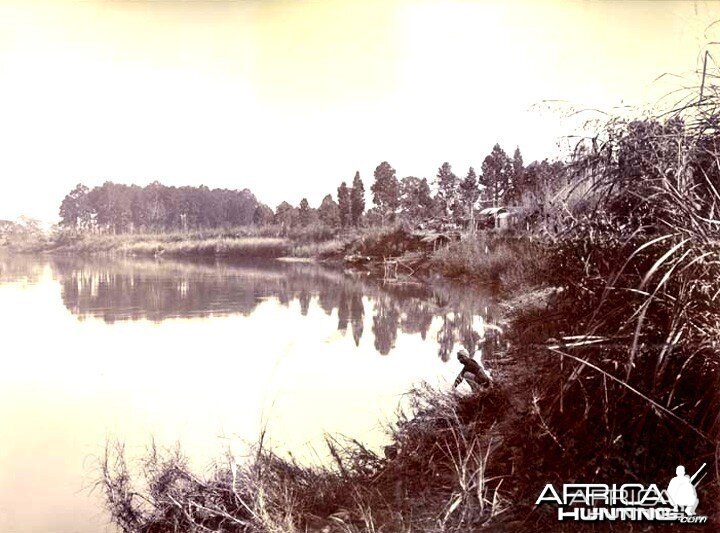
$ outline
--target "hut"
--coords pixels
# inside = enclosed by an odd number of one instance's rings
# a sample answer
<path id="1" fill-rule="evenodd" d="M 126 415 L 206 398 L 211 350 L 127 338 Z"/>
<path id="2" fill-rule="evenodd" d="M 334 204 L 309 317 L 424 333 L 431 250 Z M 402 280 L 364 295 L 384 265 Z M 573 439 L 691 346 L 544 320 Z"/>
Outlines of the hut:
<path id="1" fill-rule="evenodd" d="M 502 230 L 505 230 L 516 227 L 520 219 L 521 212 L 521 208 L 505 207 L 490 207 L 482 209 L 479 213 L 479 216 L 487 220 L 492 222 L 492 227 Z"/>

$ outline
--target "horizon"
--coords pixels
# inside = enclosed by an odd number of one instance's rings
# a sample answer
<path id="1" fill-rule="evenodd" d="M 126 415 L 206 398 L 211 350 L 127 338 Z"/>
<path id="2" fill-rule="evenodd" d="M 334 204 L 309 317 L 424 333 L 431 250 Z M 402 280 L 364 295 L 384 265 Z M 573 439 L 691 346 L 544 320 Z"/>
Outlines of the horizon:
<path id="1" fill-rule="evenodd" d="M 0 174 L 10 185 L 0 197 L 0 220 L 16 220 L 20 215 L 55 223 L 62 198 L 80 181 L 91 188 L 107 181 L 144 186 L 156 180 L 166 185 L 248 190 L 273 209 L 283 200 L 295 205 L 305 196 L 313 207 L 360 171 L 369 204 L 373 169 L 386 160 L 403 176 L 432 178 L 445 160 L 463 177 L 470 165 L 477 170 L 496 142 L 511 154 L 518 145 L 526 162 L 563 157 L 563 137 L 582 129 L 581 118 L 572 110 L 643 113 L 681 83 L 674 75 L 695 83 L 703 54 L 720 28 L 709 26 L 720 18 L 720 4 L 713 2 L 511 2 L 338 2 L 92 2 L 0 0 L 0 83 L 3 87 Z"/>

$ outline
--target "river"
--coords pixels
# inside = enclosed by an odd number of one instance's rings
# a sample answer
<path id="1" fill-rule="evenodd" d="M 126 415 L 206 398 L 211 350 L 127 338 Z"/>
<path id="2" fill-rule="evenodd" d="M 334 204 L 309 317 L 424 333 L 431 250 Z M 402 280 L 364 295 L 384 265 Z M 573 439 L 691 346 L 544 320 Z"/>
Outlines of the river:
<path id="1" fill-rule="evenodd" d="M 487 366 L 492 367 L 492 347 L 496 343 L 495 312 L 490 295 L 441 284 L 399 283 L 385 284 L 368 276 L 315 265 L 274 261 L 238 263 L 92 259 L 0 255 L 0 531 L 7 533 L 81 533 L 114 532 L 103 509 L 101 490 L 93 490 L 106 441 L 123 441 L 131 457 L 139 458 L 153 441 L 162 448 L 180 444 L 199 474 L 210 470 L 212 462 L 228 452 L 239 458 L 265 429 L 266 443 L 306 464 L 327 460 L 322 437 L 327 433 L 355 438 L 380 451 L 387 441 L 386 426 L 392 422 L 405 394 L 413 385 L 425 381 L 437 387 L 450 387 L 459 369 L 454 353 L 463 346 L 473 352 L 477 347 Z"/>

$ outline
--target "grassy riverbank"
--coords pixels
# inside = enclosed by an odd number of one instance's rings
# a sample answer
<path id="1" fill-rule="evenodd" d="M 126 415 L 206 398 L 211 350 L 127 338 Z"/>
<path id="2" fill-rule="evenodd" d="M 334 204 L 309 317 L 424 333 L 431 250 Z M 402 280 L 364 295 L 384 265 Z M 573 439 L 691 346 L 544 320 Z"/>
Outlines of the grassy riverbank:
<path id="1" fill-rule="evenodd" d="M 166 255 L 170 257 L 244 257 L 273 258 L 285 256 L 308 257 L 316 256 L 335 242 L 336 231 L 323 226 L 287 229 L 279 226 L 245 226 L 234 228 L 222 228 L 190 231 L 133 233 L 118 234 L 57 228 L 50 234 L 39 233 L 14 239 L 8 239 L 0 244 L 11 251 L 22 253 L 47 253 L 91 256 L 96 255 L 119 256 L 158 257 Z"/>
<path id="2" fill-rule="evenodd" d="M 152 257 L 257 257 L 270 258 L 288 255 L 292 250 L 292 244 L 288 239 L 273 237 L 244 235 L 240 232 L 212 232 L 113 235 L 93 234 L 82 235 L 68 242 L 62 242 L 51 248 L 54 253 L 89 255 L 103 254 L 125 256 Z"/>
<path id="3" fill-rule="evenodd" d="M 341 233 L 323 227 L 299 228 L 289 232 L 273 226 L 185 232 L 118 234 L 61 231 L 50 237 L 26 238 L 6 245 L 12 251 L 26 253 L 48 253 L 63 255 L 171 258 L 271 258 L 291 257 L 323 261 L 371 271 L 383 276 L 383 262 L 389 258 L 398 262 L 397 274 L 402 278 L 420 280 L 435 275 L 465 283 L 493 285 L 511 293 L 532 286 L 534 281 L 541 278 L 546 258 L 545 249 L 540 241 L 528 234 L 499 233 L 492 231 L 462 234 L 459 240 L 440 246 L 425 242 L 406 225 L 399 223 L 382 227 L 360 228 Z M 362 258 L 362 263 L 350 262 L 347 258 Z"/>
<path id="4" fill-rule="evenodd" d="M 720 311 L 718 306 L 720 270 L 720 146 L 717 141 L 718 106 L 686 110 L 668 121 L 611 122 L 601 136 L 605 143 L 576 157 L 563 202 L 564 217 L 544 239 L 483 234 L 463 238 L 438 251 L 423 250 L 420 243 L 404 238 L 398 229 L 383 230 L 327 246 L 330 251 L 380 258 L 386 251 L 414 272 L 436 272 L 465 280 L 486 279 L 506 285 L 507 350 L 494 362 L 495 382 L 490 389 L 467 395 L 422 389 L 413 391 L 414 409 L 394 425 L 387 453 L 379 457 L 355 442 L 342 447 L 329 440 L 335 465 L 320 469 L 300 467 L 259 446 L 252 458 L 240 464 L 219 462 L 213 475 L 200 479 L 188 470 L 180 457 L 152 454 L 146 464 L 146 484 L 134 485 L 121 453 L 108 453 L 102 482 L 113 519 L 127 531 L 283 531 L 470 531 L 485 528 L 495 531 L 569 531 L 610 529 L 609 523 L 558 522 L 555 506 L 534 504 L 545 483 L 654 483 L 664 489 L 680 463 L 691 473 L 706 463 L 706 474 L 698 484 L 699 514 L 709 516 L 709 528 L 718 527 L 720 494 Z M 647 531 L 662 528 L 650 522 L 622 522 L 622 530 Z"/>

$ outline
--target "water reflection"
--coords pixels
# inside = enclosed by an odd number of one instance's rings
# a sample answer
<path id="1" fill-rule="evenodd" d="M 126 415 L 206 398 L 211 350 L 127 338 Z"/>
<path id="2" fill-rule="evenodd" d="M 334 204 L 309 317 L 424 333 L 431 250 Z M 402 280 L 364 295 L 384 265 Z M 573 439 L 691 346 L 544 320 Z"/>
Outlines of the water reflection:
<path id="1" fill-rule="evenodd" d="M 493 344 L 495 312 L 488 295 L 443 285 L 400 284 L 386 285 L 362 275 L 306 264 L 189 262 L 0 256 L 0 353 L 6 354 L 0 380 L 0 427 L 10 428 L 0 443 L 0 531 L 76 533 L 95 533 L 106 529 L 99 502 L 88 497 L 85 489 L 96 474 L 90 466 L 108 436 L 117 436 L 140 456 L 151 435 L 165 446 L 178 440 L 199 469 L 223 452 L 226 446 L 238 449 L 267 429 L 266 443 L 301 460 L 314 461 L 326 433 L 351 436 L 378 450 L 386 442 L 384 423 L 391 421 L 403 395 L 415 384 L 426 380 L 440 387 L 450 387 L 459 369 L 456 362 L 444 363 L 457 348 L 464 347 L 493 366 L 488 347 Z"/>
<path id="2" fill-rule="evenodd" d="M 122 320 L 146 319 L 157 322 L 170 318 L 219 316 L 235 314 L 249 315 L 266 299 L 273 298 L 286 307 L 297 301 L 301 316 L 306 316 L 312 306 L 318 306 L 328 316 L 337 318 L 337 330 L 345 334 L 350 331 L 357 346 L 365 333 L 365 315 L 371 313 L 373 344 L 378 354 L 387 355 L 393 351 L 399 333 L 420 335 L 425 341 L 435 318 L 442 322 L 436 335 L 439 357 L 445 361 L 449 359 L 455 346 L 462 346 L 472 355 L 483 345 L 486 351 L 495 344 L 493 330 L 486 327 L 496 322 L 490 296 L 470 291 L 461 291 L 448 286 L 430 286 L 419 284 L 384 284 L 366 277 L 316 265 L 278 262 L 214 263 L 128 260 L 124 261 L 80 261 L 67 258 L 52 258 L 52 268 L 62 287 L 62 299 L 66 308 L 81 319 L 100 316 L 107 324 Z"/>

